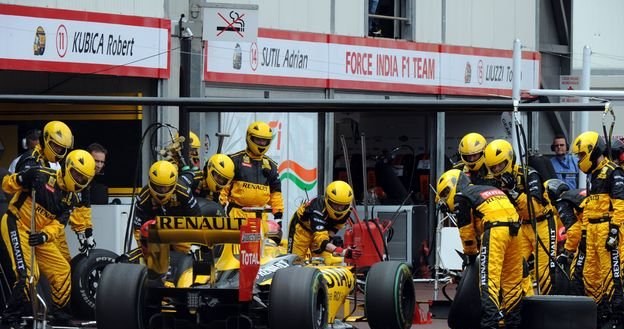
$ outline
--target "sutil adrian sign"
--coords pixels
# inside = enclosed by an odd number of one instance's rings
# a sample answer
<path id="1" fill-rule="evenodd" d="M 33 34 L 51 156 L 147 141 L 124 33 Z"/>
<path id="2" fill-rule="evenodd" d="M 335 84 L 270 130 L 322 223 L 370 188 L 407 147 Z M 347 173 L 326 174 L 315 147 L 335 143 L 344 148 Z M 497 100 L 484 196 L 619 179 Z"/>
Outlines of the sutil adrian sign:
<path id="1" fill-rule="evenodd" d="M 66 72 L 159 78 L 165 79 L 169 78 L 169 57 L 171 22 L 165 19 L 65 10 L 0 4 L 0 69 L 39 71 Z"/>
<path id="2" fill-rule="evenodd" d="M 511 96 L 512 82 L 512 50 L 477 48 L 342 36 L 264 29 L 259 29 L 257 41 L 252 42 L 207 40 L 205 50 L 204 80 L 208 81 L 251 84 L 279 85 L 322 88 L 351 89 L 416 93 L 485 96 Z M 539 88 L 540 55 L 536 52 L 523 52 L 521 90 Z"/>

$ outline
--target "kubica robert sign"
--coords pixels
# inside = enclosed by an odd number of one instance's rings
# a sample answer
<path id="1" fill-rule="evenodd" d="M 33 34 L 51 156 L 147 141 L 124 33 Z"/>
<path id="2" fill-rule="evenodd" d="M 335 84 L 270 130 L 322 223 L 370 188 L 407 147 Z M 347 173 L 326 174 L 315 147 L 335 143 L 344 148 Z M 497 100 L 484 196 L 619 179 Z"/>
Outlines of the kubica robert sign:
<path id="1" fill-rule="evenodd" d="M 0 69 L 38 71 L 66 72 L 159 78 L 165 79 L 169 78 L 169 58 L 171 22 L 166 19 L 45 8 L 0 4 Z"/>

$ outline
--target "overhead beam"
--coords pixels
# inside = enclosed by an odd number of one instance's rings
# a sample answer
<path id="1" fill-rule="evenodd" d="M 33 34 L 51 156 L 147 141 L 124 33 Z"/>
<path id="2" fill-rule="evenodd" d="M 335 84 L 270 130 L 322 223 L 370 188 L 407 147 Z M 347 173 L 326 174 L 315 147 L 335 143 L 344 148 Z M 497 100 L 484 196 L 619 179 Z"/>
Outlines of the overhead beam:
<path id="1" fill-rule="evenodd" d="M 291 99 L 248 99 L 187 97 L 183 98 L 104 96 L 40 95 L 0 95 L 0 103 L 29 104 L 60 104 L 64 105 L 79 104 L 106 105 L 178 106 L 187 106 L 190 112 L 342 112 L 346 111 L 371 112 L 448 112 L 499 112 L 510 111 L 514 110 L 512 100 L 424 100 L 420 99 L 410 100 L 339 100 L 333 99 L 313 100 Z M 601 111 L 605 110 L 605 105 L 599 103 L 579 104 L 561 103 L 521 103 L 518 107 L 518 111 Z"/>

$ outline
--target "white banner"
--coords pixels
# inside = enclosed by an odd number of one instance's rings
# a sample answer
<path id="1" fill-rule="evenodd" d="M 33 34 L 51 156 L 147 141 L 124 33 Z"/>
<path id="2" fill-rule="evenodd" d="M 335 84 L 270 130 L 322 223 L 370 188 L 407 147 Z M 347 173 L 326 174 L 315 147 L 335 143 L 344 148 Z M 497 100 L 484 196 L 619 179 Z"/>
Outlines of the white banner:
<path id="1" fill-rule="evenodd" d="M 289 220 L 299 206 L 309 198 L 316 197 L 318 193 L 317 142 L 318 138 L 317 130 L 318 125 L 316 113 L 221 113 L 221 120 L 222 126 L 220 130 L 231 135 L 224 140 L 223 153 L 231 154 L 246 148 L 246 132 L 248 125 L 255 121 L 264 121 L 272 128 L 274 136 L 267 155 L 277 162 L 279 176 L 281 180 L 285 208 L 284 219 Z"/>
<path id="2" fill-rule="evenodd" d="M 0 67 L 5 69 L 38 70 L 100 74 L 110 74 L 130 76 L 146 76 L 168 78 L 169 69 L 170 21 L 161 19 L 94 13 L 91 17 L 90 13 L 54 9 L 0 5 Z M 40 17 L 40 13 L 49 13 L 50 17 Z M 37 17 L 28 17 L 33 11 L 37 12 Z M 67 18 L 55 18 L 60 15 Z M 105 21 L 116 22 L 122 23 L 109 23 Z M 88 21 L 92 18 L 96 21 Z"/>
<path id="3" fill-rule="evenodd" d="M 508 50 L 490 49 L 412 43 L 401 41 L 346 37 L 307 33 L 261 29 L 257 42 L 237 42 L 211 41 L 206 43 L 205 51 L 206 56 L 204 79 L 208 81 L 326 88 L 376 90 L 418 93 L 492 96 L 510 96 L 512 85 L 512 52 Z M 523 52 L 521 88 L 525 90 L 539 87 L 540 54 L 533 52 Z"/>

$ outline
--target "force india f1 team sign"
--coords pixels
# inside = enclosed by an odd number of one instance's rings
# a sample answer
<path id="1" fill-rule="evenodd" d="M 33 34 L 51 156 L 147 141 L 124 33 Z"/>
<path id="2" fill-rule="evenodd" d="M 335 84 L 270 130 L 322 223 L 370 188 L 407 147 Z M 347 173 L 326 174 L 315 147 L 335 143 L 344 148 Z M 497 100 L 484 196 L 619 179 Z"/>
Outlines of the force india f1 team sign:
<path id="1" fill-rule="evenodd" d="M 401 92 L 487 96 L 511 96 L 512 80 L 512 51 L 504 50 L 417 43 L 402 41 L 352 37 L 262 29 L 258 29 L 258 39 L 254 42 L 206 41 L 204 79 L 209 81 L 326 88 L 372 90 Z M 522 52 L 522 80 L 521 89 L 526 90 L 539 87 L 540 55 L 536 52 Z"/>
<path id="2" fill-rule="evenodd" d="M 0 4 L 0 69 L 64 72 L 162 78 L 169 78 L 170 21 L 164 19 L 42 8 Z"/>

